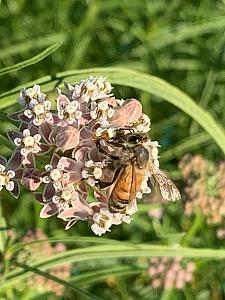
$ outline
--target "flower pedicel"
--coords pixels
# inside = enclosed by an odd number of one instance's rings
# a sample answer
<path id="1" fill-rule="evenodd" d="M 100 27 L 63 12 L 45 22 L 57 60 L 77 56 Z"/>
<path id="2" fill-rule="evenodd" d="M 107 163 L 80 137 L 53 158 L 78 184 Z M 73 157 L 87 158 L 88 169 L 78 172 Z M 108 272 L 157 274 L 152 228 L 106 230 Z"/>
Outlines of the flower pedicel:
<path id="1" fill-rule="evenodd" d="M 0 188 L 6 187 L 17 199 L 19 195 L 19 183 L 34 192 L 34 196 L 43 206 L 40 213 L 40 217 L 47 218 L 55 215 L 67 222 L 66 229 L 72 226 L 76 221 L 81 220 L 89 221 L 93 232 L 98 236 L 110 231 L 111 224 L 131 223 L 131 216 L 136 210 L 136 198 L 141 198 L 143 193 L 150 193 L 151 191 L 147 184 L 149 178 L 159 182 L 161 194 L 169 200 L 177 200 L 180 196 L 178 191 L 164 173 L 159 170 L 158 151 L 158 143 L 150 141 L 147 136 L 150 129 L 150 121 L 147 115 L 143 114 L 140 102 L 135 99 L 120 100 L 111 95 L 112 88 L 110 83 L 102 77 L 97 78 L 91 77 L 86 80 L 82 80 L 79 85 L 65 84 L 65 93 L 57 88 L 56 110 L 51 109 L 51 103 L 41 91 L 38 85 L 28 89 L 23 88 L 17 101 L 25 107 L 20 111 L 8 116 L 19 123 L 19 131 L 8 131 L 8 136 L 16 148 L 8 163 L 2 156 L 0 160 Z M 140 188 L 134 191 L 133 199 L 129 204 L 130 210 L 110 210 L 109 200 L 116 182 L 121 176 L 122 169 L 131 163 L 133 168 L 142 168 L 140 145 L 147 154 L 146 163 L 152 167 L 144 171 L 139 184 Z M 91 203 L 88 200 L 88 194 L 90 190 L 94 191 L 95 201 Z M 137 140 L 137 136 L 145 135 L 145 148 Z M 123 138 L 129 137 L 129 143 L 122 145 Z M 131 140 L 135 137 L 135 143 Z"/>

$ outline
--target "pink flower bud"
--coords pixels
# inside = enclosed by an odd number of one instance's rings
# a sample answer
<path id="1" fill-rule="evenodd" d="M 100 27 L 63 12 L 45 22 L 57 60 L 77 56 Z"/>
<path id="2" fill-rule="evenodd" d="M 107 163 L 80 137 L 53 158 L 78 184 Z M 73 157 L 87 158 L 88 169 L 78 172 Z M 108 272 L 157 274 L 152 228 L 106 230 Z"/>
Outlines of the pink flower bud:
<path id="1" fill-rule="evenodd" d="M 65 151 L 66 150 L 72 149 L 76 147 L 78 145 L 79 141 L 79 132 L 75 127 L 71 126 L 67 126 L 66 128 L 61 128 L 56 135 L 55 141 L 57 147 Z"/>

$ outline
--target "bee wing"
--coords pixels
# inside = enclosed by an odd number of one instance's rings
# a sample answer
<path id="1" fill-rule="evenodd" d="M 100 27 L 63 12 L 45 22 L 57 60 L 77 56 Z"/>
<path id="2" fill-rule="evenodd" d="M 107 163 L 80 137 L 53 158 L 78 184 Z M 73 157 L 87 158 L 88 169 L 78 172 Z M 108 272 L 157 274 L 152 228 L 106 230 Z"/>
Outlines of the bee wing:
<path id="1" fill-rule="evenodd" d="M 151 169 L 151 171 L 150 169 L 152 175 L 150 178 L 151 183 L 154 188 L 159 191 L 163 198 L 164 199 L 168 201 L 175 201 L 180 199 L 181 197 L 180 193 L 176 186 L 175 185 L 168 177 L 165 173 L 158 168 L 152 164 Z"/>

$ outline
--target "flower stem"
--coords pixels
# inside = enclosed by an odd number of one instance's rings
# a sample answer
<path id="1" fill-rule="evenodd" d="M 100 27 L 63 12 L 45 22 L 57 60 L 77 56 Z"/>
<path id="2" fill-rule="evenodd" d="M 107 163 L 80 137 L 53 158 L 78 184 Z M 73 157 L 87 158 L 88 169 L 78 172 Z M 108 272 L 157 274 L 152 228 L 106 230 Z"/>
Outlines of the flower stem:
<path id="1" fill-rule="evenodd" d="M 185 236 L 181 244 L 184 246 L 190 245 L 189 244 L 194 236 L 195 236 L 200 229 L 201 229 L 202 223 L 204 219 L 203 215 L 199 212 L 197 212 L 195 216 L 194 222 L 193 223 L 191 227 Z"/>

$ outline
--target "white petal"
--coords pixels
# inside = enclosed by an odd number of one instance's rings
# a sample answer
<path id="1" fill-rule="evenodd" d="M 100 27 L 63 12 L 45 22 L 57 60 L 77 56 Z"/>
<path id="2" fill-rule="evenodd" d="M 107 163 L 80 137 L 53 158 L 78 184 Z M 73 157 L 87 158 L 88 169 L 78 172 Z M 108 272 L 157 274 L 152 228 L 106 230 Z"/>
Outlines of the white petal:
<path id="1" fill-rule="evenodd" d="M 24 131 L 23 129 L 23 136 L 26 137 L 30 136 L 30 132 L 29 129 L 25 129 Z"/>
<path id="2" fill-rule="evenodd" d="M 24 148 L 23 147 L 20 151 L 20 152 L 22 156 L 26 156 L 30 151 L 28 149 Z"/>
<path id="3" fill-rule="evenodd" d="M 33 112 L 30 110 L 28 109 L 24 111 L 24 115 L 29 118 L 32 118 L 33 116 Z"/>
<path id="4" fill-rule="evenodd" d="M 0 164 L 0 172 L 4 172 L 5 170 L 5 166 Z"/>
<path id="5" fill-rule="evenodd" d="M 21 144 L 21 138 L 16 138 L 15 137 L 14 142 L 16 146 L 20 146 Z"/>
<path id="6" fill-rule="evenodd" d="M 6 189 L 9 191 L 12 191 L 14 188 L 14 182 L 13 181 L 9 181 L 6 185 Z"/>
<path id="7" fill-rule="evenodd" d="M 15 172 L 13 170 L 9 170 L 7 173 L 7 174 L 10 179 L 14 177 L 15 177 Z"/>
<path id="8" fill-rule="evenodd" d="M 45 167 L 46 172 L 47 171 L 50 171 L 54 168 L 49 164 L 48 163 Z"/>
<path id="9" fill-rule="evenodd" d="M 95 234 L 96 235 L 100 236 L 105 233 L 106 233 L 106 229 L 103 228 L 98 226 L 97 224 L 93 224 L 91 225 L 91 229 Z"/>
<path id="10" fill-rule="evenodd" d="M 35 136 L 34 134 L 34 139 L 37 143 L 38 142 L 41 140 L 41 135 L 40 134 L 36 134 Z"/>

